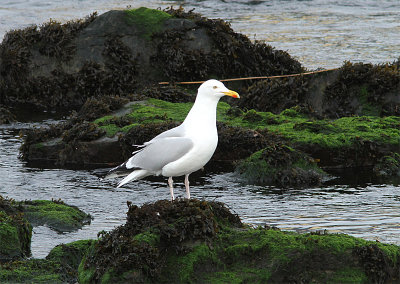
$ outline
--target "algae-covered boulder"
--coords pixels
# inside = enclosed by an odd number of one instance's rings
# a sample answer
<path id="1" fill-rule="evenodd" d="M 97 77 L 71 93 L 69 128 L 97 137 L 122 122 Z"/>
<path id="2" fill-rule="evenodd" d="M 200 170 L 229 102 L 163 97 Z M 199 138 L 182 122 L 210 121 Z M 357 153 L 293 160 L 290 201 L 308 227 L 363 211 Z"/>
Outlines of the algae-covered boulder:
<path id="1" fill-rule="evenodd" d="M 302 106 L 316 117 L 322 116 L 336 119 L 340 117 L 358 115 L 379 116 L 400 115 L 400 77 L 399 60 L 398 62 L 375 65 L 370 64 L 346 62 L 343 66 L 335 70 L 311 75 L 259 81 L 250 86 L 246 93 L 239 102 L 240 107 L 262 111 L 269 111 L 275 113 L 279 113 L 284 110 L 296 106 Z"/>
<path id="2" fill-rule="evenodd" d="M 20 216 L 7 215 L 5 212 L 0 210 L 0 261 L 10 260 L 24 257 L 30 255 L 30 247 L 32 232 L 32 226 L 24 219 Z"/>
<path id="3" fill-rule="evenodd" d="M 108 233 L 103 233 L 99 240 L 92 244 L 79 267 L 79 283 L 86 283 L 393 283 L 399 280 L 400 250 L 398 246 L 369 241 L 341 234 L 314 233 L 302 234 L 281 231 L 277 229 L 267 227 L 251 228 L 242 224 L 236 215 L 232 214 L 222 203 L 196 200 L 177 200 L 173 202 L 159 201 L 139 207 L 129 204 L 127 223 Z"/>
<path id="4" fill-rule="evenodd" d="M 28 259 L 26 260 L 9 262 L 0 264 L 0 283 L 5 283 L 66 283 L 65 278 L 60 275 L 60 265 L 57 263 L 43 259 Z"/>
<path id="5" fill-rule="evenodd" d="M 319 168 L 311 157 L 286 145 L 280 144 L 274 144 L 256 152 L 246 159 L 240 162 L 236 169 L 240 176 L 249 183 L 265 185 L 275 185 L 279 187 L 294 187 L 317 186 L 321 184 L 323 177 L 327 175 Z"/>
<path id="6" fill-rule="evenodd" d="M 26 220 L 21 212 L 16 209 L 15 201 L 3 198 L 0 194 L 0 262 L 21 258 L 29 256 L 31 252 L 30 248 L 32 233 L 32 227 Z"/>
<path id="7" fill-rule="evenodd" d="M 110 11 L 98 16 L 94 14 L 85 19 L 68 22 L 63 24 L 53 21 L 41 25 L 8 32 L 0 46 L 0 104 L 15 106 L 33 106 L 39 109 L 79 109 L 88 98 L 109 95 L 126 96 L 144 85 L 151 85 L 160 81 L 176 81 L 205 80 L 211 77 L 222 78 L 252 76 L 267 74 L 274 75 L 296 73 L 302 70 L 300 63 L 292 58 L 287 52 L 277 50 L 263 43 L 253 43 L 245 36 L 234 32 L 228 23 L 221 20 L 211 20 L 192 12 L 170 9 L 165 11 L 143 8 L 138 9 Z M 246 87 L 246 81 L 239 84 Z"/>
<path id="8" fill-rule="evenodd" d="M 400 176 L 400 153 L 390 153 L 390 154 L 379 159 L 377 164 L 373 167 L 374 172 L 377 176 L 384 177 L 395 177 L 399 178 Z"/>
<path id="9" fill-rule="evenodd" d="M 68 205 L 61 201 L 53 200 L 54 201 L 42 200 L 34 200 L 32 201 L 23 201 L 19 203 L 19 205 L 26 219 L 34 226 L 46 225 L 52 229 L 60 232 L 64 232 L 76 230 L 80 228 L 85 224 L 89 224 L 91 220 L 91 216 L 82 211 L 75 206 Z"/>
<path id="10" fill-rule="evenodd" d="M 52 249 L 45 259 L 30 259 L 11 262 L 0 264 L 0 282 L 3 283 L 76 283 L 77 279 L 77 270 L 80 262 L 93 241 L 94 240 L 81 240 L 70 243 L 59 245 Z"/>
<path id="11" fill-rule="evenodd" d="M 173 202 L 163 200 L 150 204 L 146 204 L 141 207 L 130 205 L 127 215 L 127 223 L 111 232 L 103 234 L 101 238 L 94 244 L 81 264 L 79 270 L 79 283 L 91 283 L 96 282 L 115 283 L 130 282 L 134 283 L 154 281 L 159 278 L 165 269 L 171 264 L 171 268 L 176 265 L 180 255 L 186 255 L 189 251 L 207 249 L 207 244 L 211 244 L 223 226 L 228 225 L 232 227 L 241 227 L 242 225 L 238 217 L 230 212 L 222 203 L 193 200 L 181 200 Z M 167 259 L 170 255 L 171 259 Z"/>
<path id="12" fill-rule="evenodd" d="M 382 157 L 400 152 L 400 116 L 379 117 L 369 116 L 344 117 L 336 119 L 316 118 L 308 109 L 297 106 L 283 111 L 278 114 L 253 110 L 244 110 L 230 105 L 224 101 L 220 101 L 217 108 L 217 125 L 219 137 L 218 147 L 209 165 L 220 161 L 235 163 L 270 145 L 286 145 L 295 150 L 307 154 L 311 160 L 319 161 L 318 165 L 325 170 L 362 167 L 372 169 Z M 110 167 L 118 164 L 129 158 L 132 152 L 136 150 L 134 146 L 150 140 L 158 134 L 179 125 L 190 110 L 192 103 L 179 100 L 174 102 L 144 97 L 139 101 L 134 101 L 111 113 L 91 121 L 73 126 L 71 119 L 70 127 L 59 131 L 53 128 L 32 131 L 27 134 L 22 150 L 24 159 L 32 163 L 39 162 L 60 166 L 86 167 L 95 166 Z M 295 171 L 288 170 L 284 175 L 287 179 L 292 179 L 291 185 L 317 184 L 321 179 L 313 169 L 297 167 Z M 280 159 L 271 151 L 271 158 Z M 271 180 L 283 180 L 283 177 Z M 375 171 L 376 176 L 380 171 Z"/>

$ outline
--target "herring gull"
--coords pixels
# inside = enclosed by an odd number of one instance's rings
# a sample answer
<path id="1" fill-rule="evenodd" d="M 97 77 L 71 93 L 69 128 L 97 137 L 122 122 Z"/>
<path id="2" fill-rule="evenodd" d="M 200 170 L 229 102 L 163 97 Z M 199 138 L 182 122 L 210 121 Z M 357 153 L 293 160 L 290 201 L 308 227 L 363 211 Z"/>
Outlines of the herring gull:
<path id="1" fill-rule="evenodd" d="M 216 110 L 219 99 L 226 95 L 236 98 L 240 98 L 237 92 L 227 89 L 222 82 L 213 79 L 205 82 L 199 87 L 195 102 L 187 116 L 182 124 L 172 129 L 166 131 L 158 135 L 149 141 L 139 146 L 141 149 L 133 153 L 132 157 L 119 166 L 109 171 L 109 177 L 121 171 L 130 172 L 116 187 L 120 187 L 133 180 L 138 180 L 151 175 L 162 175 L 168 178 L 168 183 L 171 195 L 171 200 L 175 200 L 173 188 L 173 177 L 185 175 L 186 198 L 190 199 L 189 178 L 190 174 L 202 168 L 211 158 L 217 146 L 218 140 L 218 135 L 216 125 Z"/>

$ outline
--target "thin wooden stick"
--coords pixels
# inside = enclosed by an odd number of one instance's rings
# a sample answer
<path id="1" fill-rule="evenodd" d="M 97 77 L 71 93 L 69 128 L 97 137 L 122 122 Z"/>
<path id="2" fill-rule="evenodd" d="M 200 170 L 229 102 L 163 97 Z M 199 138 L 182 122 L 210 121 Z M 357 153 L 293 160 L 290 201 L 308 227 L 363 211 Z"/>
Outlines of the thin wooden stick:
<path id="1" fill-rule="evenodd" d="M 247 80 L 266 79 L 280 78 L 293 77 L 298 76 L 307 75 L 325 72 L 336 70 L 340 69 L 338 68 L 331 68 L 333 69 L 328 69 L 301 73 L 285 75 L 265 76 L 252 77 L 238 78 L 224 79 L 218 80 L 222 82 L 235 81 Z M 186 81 L 182 82 L 174 82 L 174 84 L 200 84 L 206 82 L 204 81 Z M 159 82 L 160 85 L 166 85 L 170 84 L 170 82 Z"/>

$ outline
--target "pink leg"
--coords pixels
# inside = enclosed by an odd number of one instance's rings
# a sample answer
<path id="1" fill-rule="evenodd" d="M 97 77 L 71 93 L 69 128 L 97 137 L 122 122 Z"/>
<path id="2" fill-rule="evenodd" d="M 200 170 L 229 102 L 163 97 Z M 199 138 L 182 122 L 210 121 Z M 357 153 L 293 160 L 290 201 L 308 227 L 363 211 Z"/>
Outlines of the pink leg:
<path id="1" fill-rule="evenodd" d="M 173 188 L 173 181 L 172 177 L 169 177 L 168 182 L 168 184 L 170 189 L 171 197 L 171 201 L 175 200 Z"/>
<path id="2" fill-rule="evenodd" d="M 186 191 L 187 199 L 190 199 L 190 195 L 189 182 L 189 174 L 185 175 L 185 182 L 184 180 Z"/>

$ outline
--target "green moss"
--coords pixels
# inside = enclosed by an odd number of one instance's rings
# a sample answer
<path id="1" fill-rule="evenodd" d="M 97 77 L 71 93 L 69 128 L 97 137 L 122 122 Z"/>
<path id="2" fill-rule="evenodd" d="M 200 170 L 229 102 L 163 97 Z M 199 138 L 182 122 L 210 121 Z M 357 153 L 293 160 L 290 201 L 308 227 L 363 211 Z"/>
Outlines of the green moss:
<path id="1" fill-rule="evenodd" d="M 284 144 L 276 143 L 252 154 L 247 158 L 239 162 L 235 170 L 245 179 L 250 183 L 276 185 L 281 187 L 304 186 L 312 186 L 319 185 L 322 179 L 326 174 L 323 170 L 319 168 L 313 159 L 307 155 Z"/>
<path id="2" fill-rule="evenodd" d="M 368 242 L 368 244 L 374 244 L 378 246 L 378 248 L 382 250 L 386 256 L 390 259 L 393 264 L 395 264 L 399 262 L 400 256 L 399 246 L 390 244 L 378 243 Z"/>
<path id="3" fill-rule="evenodd" d="M 12 257 L 19 256 L 21 253 L 21 246 L 20 241 L 18 235 L 18 231 L 17 227 L 10 222 L 4 221 L 0 221 L 0 259 L 2 255 Z"/>
<path id="4" fill-rule="evenodd" d="M 128 24 L 134 25 L 142 29 L 142 34 L 145 39 L 150 39 L 152 34 L 156 33 L 161 31 L 164 23 L 168 19 L 172 16 L 160 10 L 151 9 L 142 7 L 136 9 L 126 10 L 126 20 Z"/>
<path id="5" fill-rule="evenodd" d="M 1 265 L 0 266 L 0 282 L 3 283 L 65 283 L 62 277 L 59 273 L 60 265 L 56 262 L 43 259 L 31 259 L 24 261 L 18 261 Z"/>
<path id="6" fill-rule="evenodd" d="M 90 245 L 85 252 L 80 263 L 78 267 L 78 282 L 82 284 L 91 283 L 93 282 L 93 278 L 97 269 L 94 267 L 85 267 L 86 260 L 86 256 L 93 252 L 97 243 L 97 241 L 92 241 Z"/>
<path id="7" fill-rule="evenodd" d="M 4 212 L 0 210 L 0 260 L 9 260 L 26 256 L 30 256 L 30 247 L 32 232 L 32 226 L 24 219 L 23 219 L 21 214 L 11 216 Z"/>
<path id="8" fill-rule="evenodd" d="M 82 284 L 91 283 L 93 278 L 95 274 L 96 269 L 95 267 L 85 268 L 85 265 L 86 257 L 83 257 L 83 258 L 78 268 L 78 282 Z"/>
<path id="9" fill-rule="evenodd" d="M 91 279 L 93 279 L 95 272 L 95 268 L 83 269 L 84 265 L 82 262 L 79 266 L 78 271 L 79 279 L 79 283 L 83 284 L 87 283 L 91 283 Z"/>
<path id="10" fill-rule="evenodd" d="M 211 275 L 206 279 L 208 283 L 221 284 L 225 283 L 228 284 L 230 283 L 235 284 L 239 284 L 244 282 L 239 278 L 235 272 L 225 271 L 221 272 L 217 272 Z"/>
<path id="11" fill-rule="evenodd" d="M 109 115 L 102 117 L 95 120 L 94 123 L 99 124 L 100 124 L 100 125 L 106 121 L 108 121 L 112 119 L 113 117 L 112 115 Z"/>
<path id="12" fill-rule="evenodd" d="M 47 256 L 46 259 L 56 261 L 61 263 L 67 260 L 71 263 L 68 264 L 70 265 L 78 267 L 83 257 L 88 249 L 94 242 L 94 240 L 80 240 L 66 244 L 57 245 L 57 246 L 53 248 Z"/>
<path id="13" fill-rule="evenodd" d="M 324 269 L 329 270 L 328 265 L 332 265 L 331 263 L 321 264 L 323 266 L 319 268 L 317 263 L 309 272 L 316 277 L 321 273 L 324 280 L 318 281 L 315 283 L 325 283 L 329 279 L 328 283 L 357 283 L 366 283 L 366 275 L 362 268 L 353 259 L 353 250 L 358 247 L 362 247 L 376 244 L 392 262 L 394 268 L 398 260 L 400 250 L 398 246 L 382 244 L 357 238 L 343 234 L 299 234 L 292 232 L 285 232 L 278 230 L 268 230 L 260 228 L 242 231 L 234 230 L 227 230 L 220 235 L 219 245 L 223 247 L 224 257 L 231 264 L 224 268 L 224 273 L 217 272 L 208 276 L 216 283 L 227 283 L 227 281 L 234 281 L 234 283 L 248 282 L 249 273 L 245 273 L 246 268 L 253 269 L 252 275 L 257 275 L 258 282 L 261 278 L 266 281 L 273 275 L 274 271 L 281 269 L 290 271 L 292 266 L 298 266 L 297 260 L 298 258 L 305 262 L 312 262 L 312 255 L 316 254 L 321 257 L 324 255 L 331 255 L 330 259 L 335 257 L 334 266 L 334 274 L 325 274 L 325 271 L 318 272 L 318 269 Z M 258 269 L 253 268 L 259 267 L 254 259 L 260 259 L 262 266 Z M 338 281 L 341 279 L 345 282 Z"/>
<path id="14" fill-rule="evenodd" d="M 102 276 L 101 283 L 104 284 L 111 283 L 111 281 L 110 281 L 114 276 L 115 274 L 113 270 L 111 269 L 104 273 L 103 278 Z"/>
<path id="15" fill-rule="evenodd" d="M 138 234 L 133 237 L 133 240 L 140 242 L 144 242 L 149 244 L 153 246 L 155 246 L 159 243 L 160 239 L 160 235 L 147 231 L 146 232 Z"/>
<path id="16" fill-rule="evenodd" d="M 390 153 L 390 155 L 384 156 L 380 159 L 379 159 L 377 164 L 374 167 L 374 171 L 377 176 L 390 177 L 400 177 L 400 154 L 395 152 L 394 153 Z"/>
<path id="17" fill-rule="evenodd" d="M 376 104 L 375 102 L 373 103 L 368 102 L 368 97 L 369 99 L 370 95 L 368 91 L 367 86 L 362 86 L 360 89 L 360 90 L 358 98 L 362 106 L 361 114 L 363 115 L 372 116 L 379 116 L 382 110 L 382 107 Z"/>
<path id="18" fill-rule="evenodd" d="M 202 221 L 203 226 L 191 228 L 191 223 L 202 218 L 195 211 L 169 203 L 162 202 L 163 206 L 171 206 L 175 213 L 150 205 L 145 205 L 141 208 L 134 206 L 130 207 L 127 225 L 120 227 L 102 238 L 88 253 L 88 259 L 81 262 L 79 269 L 79 283 L 101 282 L 106 283 L 125 283 L 130 281 L 139 283 L 351 283 L 361 283 L 380 282 L 383 278 L 387 281 L 396 279 L 399 262 L 400 247 L 395 245 L 387 245 L 342 234 L 313 233 L 303 234 L 281 231 L 277 229 L 232 225 L 237 223 L 217 223 L 216 234 L 209 238 L 181 238 L 191 232 L 206 230 L 212 224 Z M 236 216 L 228 215 L 229 210 L 218 210 L 214 206 L 215 214 L 207 215 L 206 221 L 218 215 L 228 219 Z M 185 225 L 174 231 L 182 218 L 177 212 L 184 212 L 190 217 Z M 198 206 L 210 206 L 206 201 L 192 201 Z M 154 218 L 154 212 L 160 212 L 160 219 Z M 169 235 L 173 237 L 172 242 L 165 242 Z M 153 226 L 159 222 L 164 229 Z M 131 256 L 135 261 L 128 262 Z M 161 234 L 161 238 L 155 232 Z"/>
<path id="19" fill-rule="evenodd" d="M 51 201 L 45 200 L 36 200 L 34 201 L 26 201 L 21 203 L 24 207 L 24 213 L 27 219 L 34 225 L 41 225 L 46 224 L 50 227 L 58 231 L 69 231 L 74 230 L 79 228 L 86 222 L 90 219 L 90 215 L 88 215 L 76 207 L 67 205 L 60 202 Z"/>
<path id="20" fill-rule="evenodd" d="M 359 268 L 345 268 L 340 270 L 336 271 L 329 281 L 326 283 L 331 284 L 335 284 L 339 283 L 346 284 L 346 283 L 351 284 L 357 284 L 368 283 L 368 279 L 363 270 Z"/>
<path id="21" fill-rule="evenodd" d="M 105 125 L 98 127 L 101 129 L 105 131 L 106 131 L 107 136 L 111 137 L 113 136 L 119 132 L 126 132 L 121 128 L 114 124 L 107 124 L 109 125 Z M 133 125 L 132 126 L 133 128 Z"/>
<path id="22" fill-rule="evenodd" d="M 215 284 L 242 283 L 267 283 L 270 276 L 270 273 L 263 269 L 238 268 L 233 271 L 222 271 L 216 272 L 206 277 L 206 282 Z"/>
<path id="23" fill-rule="evenodd" d="M 230 105 L 222 101 L 218 104 L 217 111 L 217 119 L 229 125 L 253 129 L 267 129 L 275 133 L 279 134 L 293 142 L 303 144 L 316 144 L 322 147 L 329 148 L 336 148 L 353 145 L 357 141 L 361 139 L 369 140 L 397 145 L 400 145 L 400 117 L 392 116 L 382 118 L 373 116 L 349 117 L 344 117 L 334 120 L 314 120 L 301 113 L 297 107 L 285 110 L 280 114 L 275 115 L 269 112 L 257 112 L 253 110 L 244 113 L 232 111 Z M 184 120 L 193 103 L 172 103 L 154 99 L 150 99 L 141 104 L 136 104 L 132 106 L 132 112 L 126 116 L 133 122 L 127 126 L 119 127 L 113 123 L 113 117 L 109 116 L 103 117 L 95 121 L 100 126 L 111 136 L 119 132 L 125 132 L 135 125 L 159 122 L 168 120 L 180 122 Z"/>
<path id="24" fill-rule="evenodd" d="M 67 244 L 59 245 L 52 249 L 46 259 L 32 259 L 7 263 L 0 266 L 0 283 L 73 283 L 77 276 L 78 265 L 82 262 L 82 258 L 85 254 L 88 248 L 96 242 L 92 240 L 81 240 Z M 79 268 L 81 273 L 80 275 L 82 279 L 81 283 L 90 283 L 91 276 L 95 272 L 91 270 L 84 271 L 83 266 Z"/>
<path id="25" fill-rule="evenodd" d="M 251 183 L 266 184 L 272 183 L 270 179 L 277 173 L 278 169 L 274 167 L 267 163 L 267 161 L 262 158 L 263 154 L 263 149 L 254 153 L 248 158 L 240 162 L 237 168 L 238 172 L 240 172 L 241 176 L 246 178 L 247 181 Z"/>
<path id="26" fill-rule="evenodd" d="M 94 123 L 98 124 L 101 129 L 105 130 L 108 136 L 112 136 L 119 132 L 126 133 L 131 128 L 140 124 L 158 123 L 166 121 L 177 121 L 182 122 L 186 116 L 193 104 L 194 103 L 171 103 L 156 99 L 149 99 L 144 102 L 132 105 L 132 112 L 122 117 L 131 122 L 129 125 L 121 126 L 117 126 L 115 123 L 116 117 L 110 116 L 105 116 L 94 121 Z"/>
<path id="27" fill-rule="evenodd" d="M 169 257 L 168 263 L 166 271 L 173 271 L 173 269 L 178 268 L 177 275 L 171 277 L 177 278 L 177 282 L 184 283 L 190 282 L 196 277 L 193 272 L 194 272 L 194 267 L 200 263 L 205 261 L 209 262 L 214 260 L 216 260 L 214 252 L 204 243 L 194 247 L 190 252 L 185 255 L 176 255 L 174 254 Z"/>

